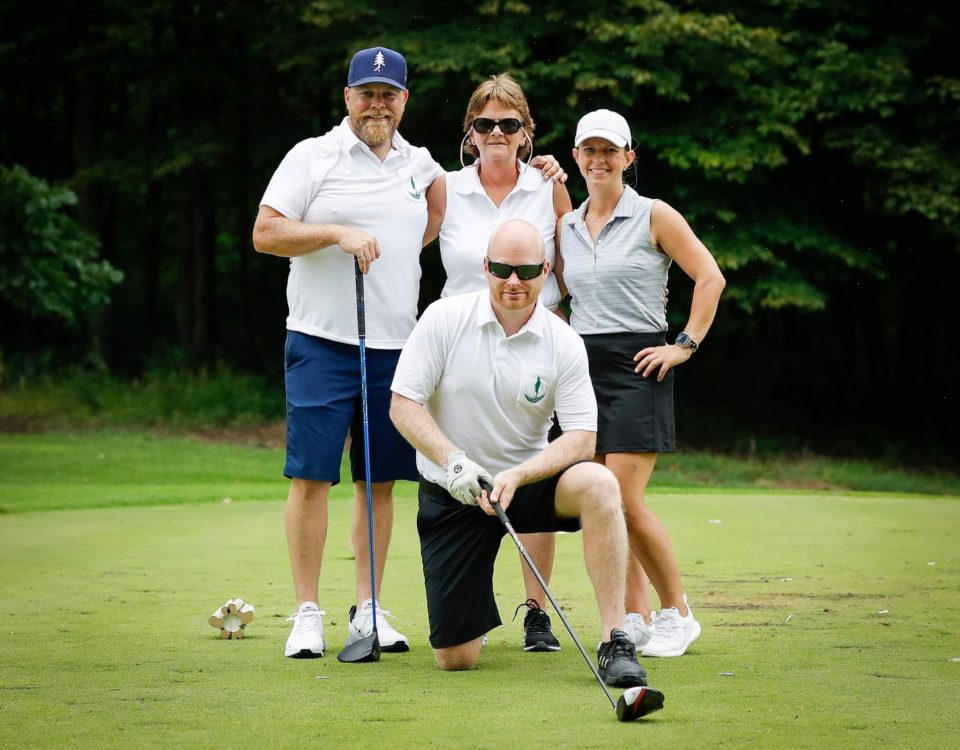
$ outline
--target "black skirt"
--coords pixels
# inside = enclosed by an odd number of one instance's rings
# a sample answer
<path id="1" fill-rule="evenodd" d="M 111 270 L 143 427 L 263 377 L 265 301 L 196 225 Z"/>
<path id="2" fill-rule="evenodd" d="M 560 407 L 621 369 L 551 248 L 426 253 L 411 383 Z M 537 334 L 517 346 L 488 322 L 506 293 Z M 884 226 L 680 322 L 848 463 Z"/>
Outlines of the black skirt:
<path id="1" fill-rule="evenodd" d="M 676 451 L 676 441 L 673 392 L 674 370 L 670 370 L 661 383 L 657 381 L 658 369 L 646 378 L 634 371 L 637 364 L 633 358 L 641 349 L 665 344 L 665 333 L 614 333 L 584 335 L 591 377 L 598 405 L 598 421 L 597 454 L 629 452 L 656 453 L 671 453 Z"/>

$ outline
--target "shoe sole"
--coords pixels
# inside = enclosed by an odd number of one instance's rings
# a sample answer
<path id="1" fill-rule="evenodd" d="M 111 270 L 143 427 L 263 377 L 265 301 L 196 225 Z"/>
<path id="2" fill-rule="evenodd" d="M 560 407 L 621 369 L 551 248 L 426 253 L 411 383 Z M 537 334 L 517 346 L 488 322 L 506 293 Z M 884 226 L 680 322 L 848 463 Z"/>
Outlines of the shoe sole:
<path id="1" fill-rule="evenodd" d="M 285 653 L 286 658 L 303 659 L 311 659 L 320 658 L 323 656 L 323 652 L 317 653 L 308 649 L 303 649 L 294 653 Z"/>
<path id="2" fill-rule="evenodd" d="M 640 677 L 629 675 L 625 675 L 611 680 L 607 675 L 600 674 L 606 684 L 611 687 L 618 688 L 647 687 L 647 681 L 646 676 Z"/>
<path id="3" fill-rule="evenodd" d="M 381 651 L 388 653 L 402 653 L 410 651 L 408 644 L 402 641 L 399 641 L 388 646 L 381 645 Z"/>
<path id="4" fill-rule="evenodd" d="M 529 644 L 524 646 L 523 649 L 526 652 L 559 652 L 562 646 L 558 644 L 554 645 L 550 645 L 542 641 L 538 641 L 531 645 Z"/>

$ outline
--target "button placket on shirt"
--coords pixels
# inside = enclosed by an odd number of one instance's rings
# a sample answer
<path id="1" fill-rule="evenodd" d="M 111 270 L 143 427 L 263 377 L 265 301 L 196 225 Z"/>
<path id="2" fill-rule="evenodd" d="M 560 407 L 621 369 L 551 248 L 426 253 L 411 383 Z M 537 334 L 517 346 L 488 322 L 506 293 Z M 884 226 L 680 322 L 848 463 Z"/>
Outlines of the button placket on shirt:
<path id="1" fill-rule="evenodd" d="M 598 279 L 598 252 L 599 240 L 601 239 L 603 232 L 599 235 L 596 244 L 590 236 L 585 220 L 581 219 L 578 223 L 574 225 L 574 233 L 585 245 L 591 254 L 593 265 L 593 270 L 591 282 L 596 282 Z"/>

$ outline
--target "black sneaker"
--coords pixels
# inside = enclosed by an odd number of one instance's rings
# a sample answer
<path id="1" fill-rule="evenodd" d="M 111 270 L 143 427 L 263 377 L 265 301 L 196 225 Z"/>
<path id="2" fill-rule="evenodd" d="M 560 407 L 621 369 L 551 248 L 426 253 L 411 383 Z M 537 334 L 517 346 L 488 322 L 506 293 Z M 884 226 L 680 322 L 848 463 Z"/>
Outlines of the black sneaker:
<path id="1" fill-rule="evenodd" d="M 645 670 L 638 663 L 635 647 L 630 637 L 624 631 L 617 629 L 612 629 L 610 641 L 601 643 L 598 649 L 598 661 L 599 673 L 606 683 L 612 687 L 627 688 L 647 685 Z"/>
<path id="2" fill-rule="evenodd" d="M 545 652 L 561 650 L 561 644 L 552 632 L 550 619 L 546 612 L 542 610 L 534 599 L 529 599 L 515 609 L 514 620 L 522 607 L 529 607 L 524 619 L 524 651 L 531 652 Z"/>

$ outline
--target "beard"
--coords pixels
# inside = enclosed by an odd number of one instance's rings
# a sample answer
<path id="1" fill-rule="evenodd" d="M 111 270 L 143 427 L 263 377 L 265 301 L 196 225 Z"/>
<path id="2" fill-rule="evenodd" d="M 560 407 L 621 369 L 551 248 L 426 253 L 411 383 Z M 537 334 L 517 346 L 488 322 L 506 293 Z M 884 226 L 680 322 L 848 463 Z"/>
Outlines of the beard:
<path id="1" fill-rule="evenodd" d="M 511 286 L 505 285 L 501 287 L 493 290 L 493 296 L 496 303 L 503 308 L 509 310 L 525 309 L 535 303 L 539 295 L 540 288 L 531 288 L 527 286 Z M 515 297 L 507 296 L 507 293 L 520 295 Z"/>
<path id="2" fill-rule="evenodd" d="M 376 148 L 392 141 L 393 136 L 396 131 L 396 123 L 394 117 L 389 113 L 384 120 L 377 120 L 367 117 L 360 117 L 357 129 L 358 137 L 370 148 Z"/>

